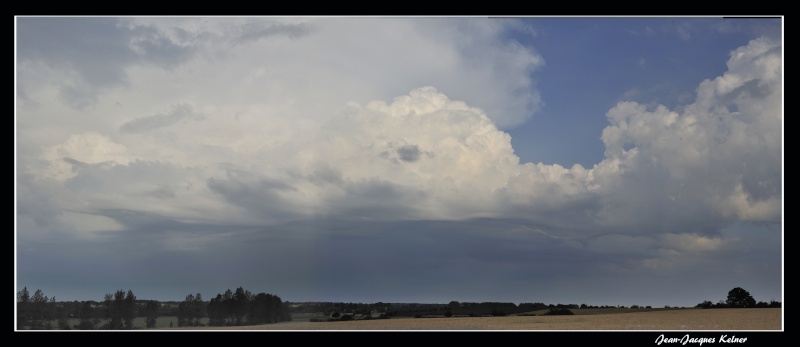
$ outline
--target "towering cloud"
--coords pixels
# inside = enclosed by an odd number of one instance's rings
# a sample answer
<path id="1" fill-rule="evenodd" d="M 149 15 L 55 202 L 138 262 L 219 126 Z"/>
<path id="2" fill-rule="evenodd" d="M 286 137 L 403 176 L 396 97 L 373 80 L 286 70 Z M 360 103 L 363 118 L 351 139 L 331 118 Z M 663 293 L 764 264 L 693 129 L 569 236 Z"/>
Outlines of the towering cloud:
<path id="1" fill-rule="evenodd" d="M 621 102 L 607 113 L 611 124 L 603 131 L 602 139 L 606 147 L 606 159 L 593 169 L 614 193 L 608 195 L 603 214 L 609 221 L 634 220 L 641 216 L 643 224 L 649 219 L 654 227 L 668 230 L 685 229 L 700 232 L 738 220 L 775 222 L 780 219 L 782 195 L 782 84 L 781 47 L 779 43 L 762 38 L 732 52 L 725 75 L 701 83 L 697 90 L 696 101 L 680 111 L 671 111 L 663 106 L 650 107 L 632 102 Z"/>
<path id="2" fill-rule="evenodd" d="M 120 172 L 142 169 L 139 195 L 139 209 L 162 213 L 166 207 L 148 199 L 185 196 L 187 205 L 171 205 L 169 210 L 197 210 L 195 195 L 204 196 L 212 205 L 233 204 L 254 220 L 304 216 L 337 215 L 383 218 L 418 218 L 523 217 L 554 226 L 571 224 L 580 229 L 650 232 L 709 232 L 735 221 L 775 221 L 780 215 L 781 187 L 781 82 L 780 45 L 762 38 L 732 52 L 727 73 L 698 87 L 697 100 L 679 112 L 623 101 L 607 112 L 610 125 L 601 133 L 607 157 L 592 168 L 527 163 L 521 166 L 508 137 L 483 110 L 452 99 L 433 87 L 417 88 L 389 103 L 374 100 L 363 105 L 353 102 L 318 120 L 279 119 L 277 114 L 252 110 L 237 116 L 210 111 L 208 117 L 198 116 L 188 104 L 178 104 L 165 113 L 135 118 L 120 125 L 119 141 L 94 132 L 75 133 L 60 144 L 44 149 L 40 157 L 48 163 L 43 175 L 60 181 L 80 179 L 81 169 L 93 164 L 92 178 L 117 182 Z M 91 194 L 134 193 L 121 182 L 96 185 L 103 191 L 84 191 Z M 184 172 L 163 176 L 162 170 Z M 129 202 L 110 203 L 129 207 Z"/>

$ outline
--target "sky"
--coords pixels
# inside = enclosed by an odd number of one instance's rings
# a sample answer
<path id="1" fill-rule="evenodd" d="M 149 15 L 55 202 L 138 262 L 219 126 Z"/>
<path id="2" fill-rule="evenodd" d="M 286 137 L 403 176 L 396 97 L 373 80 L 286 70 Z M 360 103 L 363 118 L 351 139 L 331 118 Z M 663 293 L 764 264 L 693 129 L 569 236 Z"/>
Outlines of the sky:
<path id="1" fill-rule="evenodd" d="M 15 17 L 15 291 L 40 289 L 58 301 L 99 300 L 118 289 L 132 290 L 139 299 L 178 301 L 198 292 L 207 300 L 236 287 L 278 295 L 284 301 L 447 303 L 451 301 L 607 305 L 693 306 L 701 302 L 725 300 L 729 290 L 742 286 L 758 301 L 783 300 L 783 18 L 643 17 Z"/>

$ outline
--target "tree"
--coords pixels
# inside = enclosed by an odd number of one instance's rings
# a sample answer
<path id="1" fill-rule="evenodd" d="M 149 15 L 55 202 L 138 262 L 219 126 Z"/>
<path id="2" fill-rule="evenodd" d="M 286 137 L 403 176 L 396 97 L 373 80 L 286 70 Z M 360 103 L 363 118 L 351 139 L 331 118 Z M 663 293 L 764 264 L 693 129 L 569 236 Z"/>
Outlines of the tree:
<path id="1" fill-rule="evenodd" d="M 30 318 L 31 309 L 30 308 L 31 304 L 30 295 L 26 286 L 21 291 L 17 293 L 17 328 L 22 329 L 28 322 Z"/>
<path id="2" fill-rule="evenodd" d="M 201 293 L 194 295 L 190 293 L 186 296 L 185 300 L 179 303 L 177 315 L 178 323 L 178 327 L 187 326 L 201 326 L 200 319 L 206 315 L 207 308 L 205 303 L 203 301 Z M 216 306 L 211 309 L 219 309 Z"/>
<path id="3" fill-rule="evenodd" d="M 125 329 L 133 329 L 133 321 L 138 314 L 137 309 L 136 301 L 136 297 L 133 293 L 132 290 L 128 290 L 122 305 L 123 309 L 123 317 Z"/>
<path id="4" fill-rule="evenodd" d="M 188 326 L 192 324 L 194 320 L 194 302 L 195 298 L 193 294 L 188 294 L 183 302 L 179 303 L 177 317 L 179 327 Z"/>
<path id="5" fill-rule="evenodd" d="M 109 320 L 107 328 L 112 330 L 133 329 L 133 320 L 137 315 L 135 302 L 136 298 L 132 291 L 128 289 L 127 293 L 121 289 L 112 294 L 105 294 L 104 301 L 107 308 L 107 317 Z"/>
<path id="6" fill-rule="evenodd" d="M 124 299 L 125 292 L 121 289 L 116 291 L 113 295 L 109 294 L 106 295 L 106 304 L 108 308 L 108 314 L 109 322 L 107 328 L 113 330 L 120 330 L 124 328 L 122 308 L 122 303 Z"/>
<path id="7" fill-rule="evenodd" d="M 37 289 L 34 294 L 32 298 L 33 310 L 32 308 L 34 328 L 41 328 L 45 317 L 46 304 L 48 300 L 41 289 Z"/>
<path id="8" fill-rule="evenodd" d="M 34 329 L 51 329 L 52 327 L 50 320 L 52 319 L 52 312 L 51 307 L 55 305 L 54 301 L 50 306 L 50 301 L 39 288 L 37 289 L 31 298 L 29 298 L 25 306 L 27 306 L 26 315 L 27 323 Z M 20 303 L 26 302 L 24 296 L 28 296 L 26 288 L 24 293 L 18 293 L 18 298 L 21 298 Z"/>
<path id="9" fill-rule="evenodd" d="M 197 326 L 201 326 L 200 318 L 204 317 L 207 313 L 207 308 L 202 298 L 201 293 L 197 292 L 192 303 L 192 309 L 194 320 L 192 325 Z"/>
<path id="10" fill-rule="evenodd" d="M 247 312 L 248 304 L 252 295 L 249 291 L 245 291 L 243 287 L 238 287 L 233 295 L 233 311 L 235 319 L 235 325 L 240 326 L 245 325 L 247 317 Z"/>
<path id="11" fill-rule="evenodd" d="M 207 307 L 207 311 L 209 319 L 209 326 L 220 326 L 225 325 L 226 318 L 227 314 L 225 310 L 225 303 L 221 294 L 217 294 L 215 298 L 210 299 L 209 303 Z"/>
<path id="12" fill-rule="evenodd" d="M 756 302 L 749 292 L 740 287 L 736 287 L 729 291 L 728 294 L 726 303 L 727 307 L 742 308 L 755 307 Z"/>
<path id="13" fill-rule="evenodd" d="M 159 313 L 160 305 L 157 301 L 153 300 L 149 300 L 146 304 L 145 308 L 146 322 L 146 328 L 155 328 L 156 324 Z"/>

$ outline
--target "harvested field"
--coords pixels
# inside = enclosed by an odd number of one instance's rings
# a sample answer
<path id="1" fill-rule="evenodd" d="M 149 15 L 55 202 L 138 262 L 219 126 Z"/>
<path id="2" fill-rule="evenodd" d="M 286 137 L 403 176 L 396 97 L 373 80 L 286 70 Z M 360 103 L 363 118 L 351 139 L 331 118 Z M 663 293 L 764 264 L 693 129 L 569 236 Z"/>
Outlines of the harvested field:
<path id="1" fill-rule="evenodd" d="M 431 330 L 541 330 L 551 331 L 568 330 L 593 331 L 618 330 L 667 331 L 727 331 L 732 330 L 755 331 L 782 331 L 782 308 L 749 308 L 747 309 L 685 309 L 643 312 L 558 316 L 525 316 L 426 318 L 401 318 L 349 321 L 325 322 L 288 322 L 264 325 L 236 327 L 201 327 L 192 329 L 215 330 L 347 330 L 351 331 L 364 330 L 402 330 L 406 331 Z"/>

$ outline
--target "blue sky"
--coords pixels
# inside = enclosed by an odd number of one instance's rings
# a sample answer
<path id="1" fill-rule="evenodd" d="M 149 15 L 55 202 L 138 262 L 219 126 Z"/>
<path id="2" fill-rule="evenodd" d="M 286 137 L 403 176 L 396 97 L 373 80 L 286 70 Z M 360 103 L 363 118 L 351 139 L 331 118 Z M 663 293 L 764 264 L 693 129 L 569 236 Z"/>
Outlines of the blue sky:
<path id="1" fill-rule="evenodd" d="M 783 295 L 783 19 L 580 17 L 487 18 L 157 17 L 16 17 L 16 139 L 15 287 L 41 290 L 59 300 L 97 300 L 118 289 L 129 289 L 142 299 L 179 300 L 198 291 L 207 299 L 235 287 L 278 295 L 285 301 L 401 302 L 497 301 L 613 305 L 692 306 L 705 300 L 722 301 L 730 288 L 745 287 L 758 301 L 781 300 Z"/>
<path id="2" fill-rule="evenodd" d="M 732 48 L 744 45 L 750 40 L 761 35 L 781 37 L 780 19 L 738 19 L 670 17 L 633 18 L 628 17 L 553 17 L 529 19 L 536 35 L 519 35 L 516 40 L 531 47 L 544 58 L 547 65 L 535 74 L 545 105 L 535 119 L 509 130 L 516 153 L 523 161 L 553 163 L 568 166 L 577 163 L 589 168 L 603 159 L 603 147 L 598 135 L 607 124 L 605 112 L 620 101 L 627 100 L 648 104 L 652 103 L 663 104 L 671 108 L 692 102 L 695 90 L 701 81 L 722 75 L 726 70 L 725 64 Z"/>

